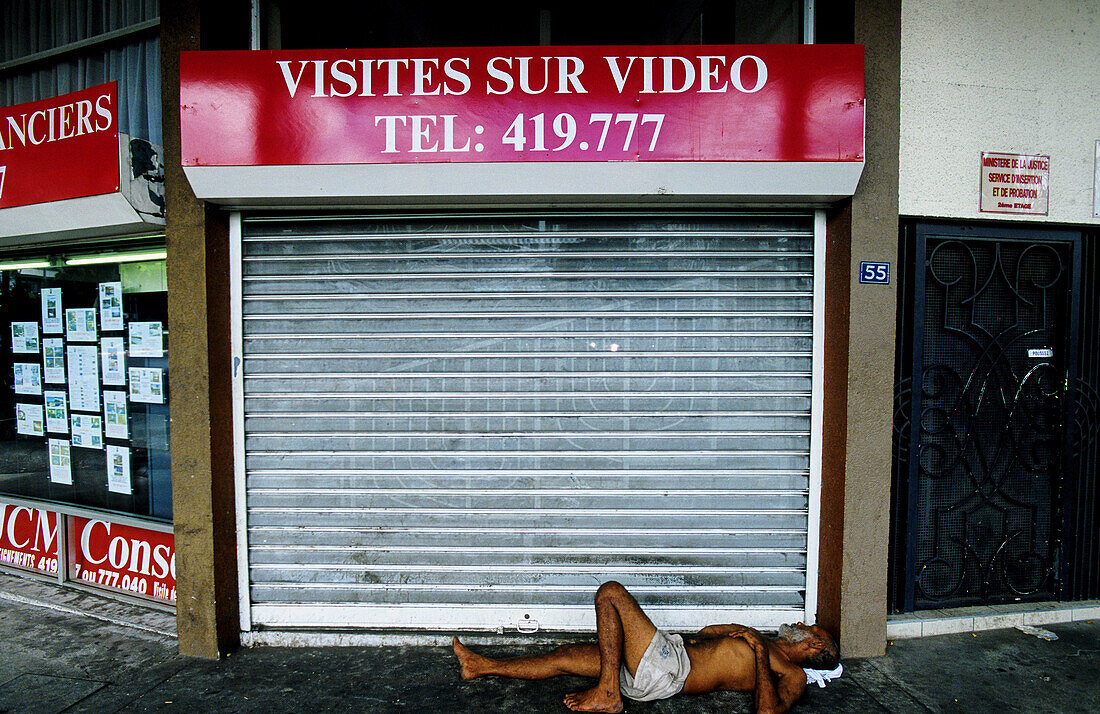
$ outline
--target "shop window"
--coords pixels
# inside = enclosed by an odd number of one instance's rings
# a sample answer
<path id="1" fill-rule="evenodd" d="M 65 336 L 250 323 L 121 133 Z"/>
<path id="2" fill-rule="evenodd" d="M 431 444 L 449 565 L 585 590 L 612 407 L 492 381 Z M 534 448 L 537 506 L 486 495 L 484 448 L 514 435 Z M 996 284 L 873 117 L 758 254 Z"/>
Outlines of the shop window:
<path id="1" fill-rule="evenodd" d="M 536 45 L 647 44 L 746 44 L 803 42 L 805 0 L 737 0 L 733 2 L 707 2 L 677 3 L 649 0 L 629 2 L 582 3 L 569 0 L 536 4 L 465 4 L 449 2 L 355 2 L 348 0 L 323 0 L 309 4 L 276 0 L 266 0 L 262 9 L 264 48 L 279 49 Z"/>
<path id="2" fill-rule="evenodd" d="M 0 495 L 170 521 L 172 515 L 169 452 L 167 298 L 164 249 L 41 258 L 0 259 L 0 317 L 7 330 L 2 369 L 5 383 L 0 404 Z"/>
<path id="3" fill-rule="evenodd" d="M 119 90 L 118 120 L 120 132 L 158 145 L 162 144 L 159 45 L 159 0 L 6 0 L 0 4 L 0 106 L 8 106 L 47 98 L 116 80 Z"/>

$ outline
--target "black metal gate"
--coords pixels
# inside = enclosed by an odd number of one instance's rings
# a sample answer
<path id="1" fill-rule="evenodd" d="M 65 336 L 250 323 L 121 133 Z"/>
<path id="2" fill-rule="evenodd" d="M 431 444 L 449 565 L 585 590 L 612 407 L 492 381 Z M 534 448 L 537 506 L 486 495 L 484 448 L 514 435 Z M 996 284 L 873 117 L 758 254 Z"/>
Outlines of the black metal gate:
<path id="1" fill-rule="evenodd" d="M 1066 518 L 1076 483 L 1073 454 L 1075 397 L 1070 388 L 1077 383 L 1081 240 L 1080 233 L 1018 230 L 992 227 L 916 224 L 903 237 L 909 271 L 904 277 L 902 312 L 912 318 L 900 336 L 892 579 L 894 608 L 904 610 L 1061 598 L 1065 587 L 1065 566 L 1072 520 Z"/>

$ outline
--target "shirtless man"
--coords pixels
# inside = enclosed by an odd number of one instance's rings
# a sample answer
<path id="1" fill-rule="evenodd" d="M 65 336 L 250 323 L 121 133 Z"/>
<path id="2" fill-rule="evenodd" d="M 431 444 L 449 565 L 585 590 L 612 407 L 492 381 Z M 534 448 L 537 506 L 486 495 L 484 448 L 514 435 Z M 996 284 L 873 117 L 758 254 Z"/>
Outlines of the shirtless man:
<path id="1" fill-rule="evenodd" d="M 698 694 L 721 690 L 754 692 L 755 710 L 761 714 L 786 711 L 802 696 L 808 679 L 802 665 L 815 669 L 834 669 L 840 659 L 836 645 L 825 630 L 800 624 L 781 627 L 778 639 L 765 641 L 755 629 L 737 625 L 712 625 L 704 628 L 685 644 L 679 635 L 670 635 L 657 629 L 628 591 L 616 581 L 602 584 L 595 597 L 597 644 L 566 645 L 548 653 L 498 660 L 478 655 L 454 639 L 453 646 L 464 680 L 493 675 L 522 679 L 540 679 L 569 674 L 599 679 L 594 688 L 565 696 L 565 704 L 574 711 L 619 712 L 623 707 L 622 696 L 641 701 L 668 698 L 680 692 Z"/>

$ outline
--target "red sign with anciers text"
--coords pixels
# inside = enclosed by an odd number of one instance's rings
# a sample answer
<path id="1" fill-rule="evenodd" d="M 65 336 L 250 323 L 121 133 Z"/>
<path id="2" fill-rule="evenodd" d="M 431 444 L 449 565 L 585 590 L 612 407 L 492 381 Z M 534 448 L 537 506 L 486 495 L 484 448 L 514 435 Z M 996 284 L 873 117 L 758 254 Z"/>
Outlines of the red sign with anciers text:
<path id="1" fill-rule="evenodd" d="M 99 195 L 119 191 L 119 155 L 116 84 L 112 82 L 72 93 L 35 102 L 0 108 L 0 208 L 12 207 L 80 197 Z"/>
<path id="2" fill-rule="evenodd" d="M 72 517 L 75 544 L 72 561 L 72 578 L 100 587 L 174 604 L 176 584 L 173 534 L 99 520 Z"/>
<path id="3" fill-rule="evenodd" d="M 609 162 L 614 161 L 861 162 L 864 158 L 864 111 L 863 48 L 851 45 L 756 45 L 748 46 L 602 46 L 206 52 L 184 52 L 181 58 L 181 127 L 184 166 L 253 166 L 459 162 Z"/>

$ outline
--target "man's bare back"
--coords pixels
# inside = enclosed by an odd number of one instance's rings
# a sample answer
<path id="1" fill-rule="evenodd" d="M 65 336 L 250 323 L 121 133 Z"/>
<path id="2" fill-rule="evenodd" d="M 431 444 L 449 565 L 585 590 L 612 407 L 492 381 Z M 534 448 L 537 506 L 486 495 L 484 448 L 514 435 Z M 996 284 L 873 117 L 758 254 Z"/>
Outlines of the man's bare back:
<path id="1" fill-rule="evenodd" d="M 598 644 L 567 645 L 551 652 L 500 660 L 482 656 L 471 651 L 455 639 L 453 645 L 464 679 L 493 675 L 524 679 L 540 679 L 566 674 L 597 678 L 594 688 L 566 696 L 564 704 L 575 711 L 621 712 L 620 668 L 635 677 L 640 666 L 648 666 L 643 659 L 659 632 L 626 590 L 617 583 L 607 583 L 598 591 L 596 600 Z M 784 712 L 804 693 L 807 675 L 800 664 L 825 652 L 826 659 L 837 657 L 835 645 L 824 630 L 799 624 L 785 627 L 788 634 L 774 640 L 766 640 L 754 629 L 738 625 L 715 625 L 707 627 L 682 644 L 690 666 L 679 690 L 686 694 L 702 694 L 720 690 L 753 692 L 756 710 L 760 712 Z M 670 697 L 678 691 L 661 691 L 654 698 Z"/>

